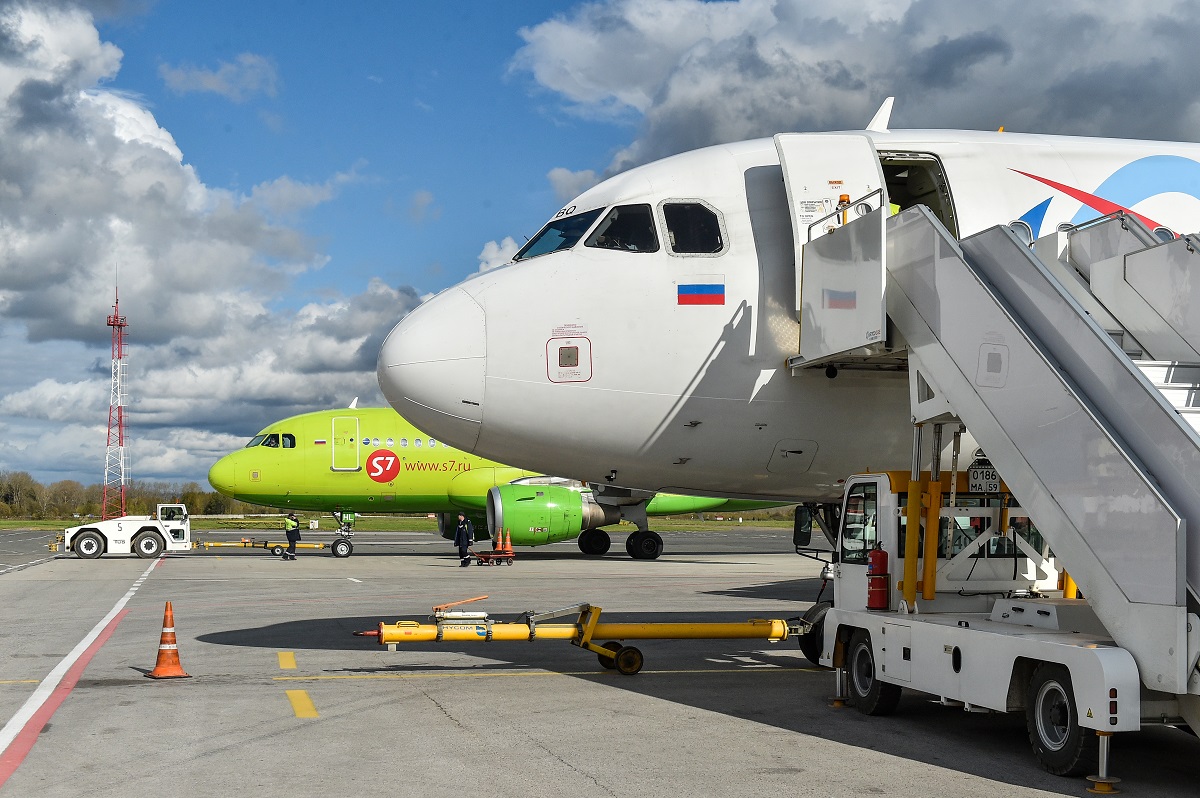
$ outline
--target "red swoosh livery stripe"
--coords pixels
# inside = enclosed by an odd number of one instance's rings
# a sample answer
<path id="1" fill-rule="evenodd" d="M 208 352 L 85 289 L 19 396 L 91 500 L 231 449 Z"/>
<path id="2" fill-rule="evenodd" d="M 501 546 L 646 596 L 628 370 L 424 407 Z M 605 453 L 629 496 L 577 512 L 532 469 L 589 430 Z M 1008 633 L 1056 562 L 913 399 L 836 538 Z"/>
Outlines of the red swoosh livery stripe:
<path id="1" fill-rule="evenodd" d="M 1107 215 L 1121 211 L 1138 219 L 1152 230 L 1164 226 L 1157 222 L 1120 205 L 1100 197 L 1046 178 L 1012 168 L 1012 171 L 1030 178 L 1059 191 L 1081 202 L 1102 214 Z"/>

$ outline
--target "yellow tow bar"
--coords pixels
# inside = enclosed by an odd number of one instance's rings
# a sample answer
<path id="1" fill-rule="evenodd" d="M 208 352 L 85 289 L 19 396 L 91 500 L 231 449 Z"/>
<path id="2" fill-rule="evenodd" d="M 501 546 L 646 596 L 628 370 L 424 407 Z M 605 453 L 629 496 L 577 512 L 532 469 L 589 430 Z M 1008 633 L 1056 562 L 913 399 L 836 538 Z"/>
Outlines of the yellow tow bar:
<path id="1" fill-rule="evenodd" d="M 278 542 L 271 542 L 267 540 L 259 540 L 251 538 L 243 538 L 237 541 L 204 541 L 200 543 L 206 550 L 215 547 L 261 548 L 270 550 L 275 556 L 281 556 L 289 544 Z M 296 548 L 321 549 L 326 548 L 326 543 L 310 543 L 296 542 Z"/>
<path id="2" fill-rule="evenodd" d="M 454 610 L 450 608 L 488 598 L 486 595 L 433 607 L 433 623 L 401 620 L 391 624 L 380 622 L 376 630 L 354 633 L 359 636 L 377 637 L 379 644 L 395 652 L 399 643 L 564 640 L 597 654 L 601 665 L 627 675 L 636 674 L 642 667 L 644 659 L 639 649 L 616 641 L 656 639 L 759 639 L 776 642 L 786 639 L 790 632 L 788 622 L 777 619 L 755 619 L 734 623 L 599 623 L 601 608 L 584 603 L 546 612 L 527 612 L 514 622 L 495 621 L 484 612 Z M 576 615 L 574 623 L 543 623 L 547 620 Z M 601 646 L 592 642 L 596 638 L 610 640 Z"/>

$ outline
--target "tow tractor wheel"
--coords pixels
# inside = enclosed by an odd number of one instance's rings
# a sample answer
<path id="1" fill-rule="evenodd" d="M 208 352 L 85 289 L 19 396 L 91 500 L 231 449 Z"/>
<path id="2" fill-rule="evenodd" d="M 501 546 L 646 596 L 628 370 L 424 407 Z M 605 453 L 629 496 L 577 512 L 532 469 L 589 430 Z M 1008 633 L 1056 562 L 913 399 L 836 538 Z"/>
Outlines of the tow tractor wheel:
<path id="1" fill-rule="evenodd" d="M 285 547 L 277 544 L 270 549 L 271 553 L 275 556 L 282 556 L 285 550 Z"/>
<path id="2" fill-rule="evenodd" d="M 883 682 L 877 678 L 877 669 L 875 665 L 870 635 L 864 630 L 855 630 L 851 639 L 847 659 L 848 681 L 852 699 L 858 711 L 866 715 L 888 715 L 894 711 L 901 695 L 901 688 L 896 685 Z"/>
<path id="3" fill-rule="evenodd" d="M 351 555 L 353 548 L 352 544 L 348 539 L 342 538 L 337 538 L 331 545 L 331 549 L 332 553 L 335 558 L 345 558 Z"/>
<path id="4" fill-rule="evenodd" d="M 97 533 L 88 531 L 81 534 L 74 540 L 73 547 L 77 556 L 86 559 L 95 559 L 101 556 L 104 548 L 103 542 L 101 538 Z"/>
<path id="5" fill-rule="evenodd" d="M 1098 738 L 1091 730 L 1080 727 L 1069 670 L 1060 664 L 1044 663 L 1037 667 L 1030 680 L 1026 703 L 1027 730 L 1035 756 L 1044 769 L 1053 774 L 1063 776 L 1076 776 L 1096 771 L 1098 767 Z"/>
<path id="6" fill-rule="evenodd" d="M 148 559 L 157 557 L 162 553 L 164 546 L 162 539 L 156 533 L 150 532 L 139 534 L 134 540 L 133 545 L 134 550 L 138 557 Z"/>
<path id="7" fill-rule="evenodd" d="M 611 543 L 611 539 L 606 531 L 599 529 L 582 530 L 577 542 L 580 549 L 584 554 L 589 555 L 596 556 L 605 554 L 610 549 Z"/>
<path id="8" fill-rule="evenodd" d="M 633 559 L 652 560 L 657 559 L 663 551 L 663 541 L 657 533 L 647 530 L 632 533 L 627 539 L 626 544 L 627 551 Z"/>
<path id="9" fill-rule="evenodd" d="M 612 652 L 612 655 L 608 656 L 598 653 L 597 656 L 600 663 L 605 669 L 616 669 L 616 664 L 615 655 L 622 647 L 621 643 L 614 641 L 610 641 L 603 644 L 602 647 Z"/>
<path id="10" fill-rule="evenodd" d="M 644 658 L 640 650 L 635 647 L 629 646 L 621 646 L 617 651 L 614 659 L 616 671 L 624 675 L 632 675 L 638 673 L 641 669 L 644 662 Z"/>
<path id="11" fill-rule="evenodd" d="M 832 603 L 827 601 L 812 605 L 803 615 L 802 619 L 811 625 L 808 632 L 798 637 L 799 649 L 809 661 L 815 665 L 820 665 L 820 655 L 823 647 L 824 621 L 825 616 Z"/>

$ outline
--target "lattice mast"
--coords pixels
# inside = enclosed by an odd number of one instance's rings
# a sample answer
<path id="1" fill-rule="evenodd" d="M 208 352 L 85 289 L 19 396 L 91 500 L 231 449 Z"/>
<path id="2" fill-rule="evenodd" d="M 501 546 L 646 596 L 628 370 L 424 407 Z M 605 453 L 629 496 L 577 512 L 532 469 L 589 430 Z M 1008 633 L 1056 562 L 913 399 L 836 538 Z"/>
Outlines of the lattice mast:
<path id="1" fill-rule="evenodd" d="M 124 332 L 127 325 L 126 317 L 119 314 L 119 295 L 115 290 L 113 312 L 107 318 L 107 325 L 112 329 L 111 362 L 111 389 L 102 502 L 102 520 L 126 515 L 126 491 L 128 480 L 128 464 L 125 446 L 125 349 Z"/>

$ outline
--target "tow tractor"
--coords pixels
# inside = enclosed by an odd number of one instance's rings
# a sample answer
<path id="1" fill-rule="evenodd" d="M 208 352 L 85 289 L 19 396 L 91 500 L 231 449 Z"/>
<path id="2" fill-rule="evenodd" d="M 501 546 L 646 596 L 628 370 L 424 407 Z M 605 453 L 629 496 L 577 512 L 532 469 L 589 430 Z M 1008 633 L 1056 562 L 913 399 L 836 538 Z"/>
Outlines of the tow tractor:
<path id="1" fill-rule="evenodd" d="M 133 515 L 89 523 L 66 529 L 59 539 L 49 544 L 50 551 L 72 551 L 80 558 L 95 559 L 104 554 L 127 554 L 134 553 L 143 558 L 155 558 L 165 551 L 172 552 L 190 551 L 193 547 L 189 517 L 186 507 L 181 504 L 158 505 L 154 515 Z"/>

